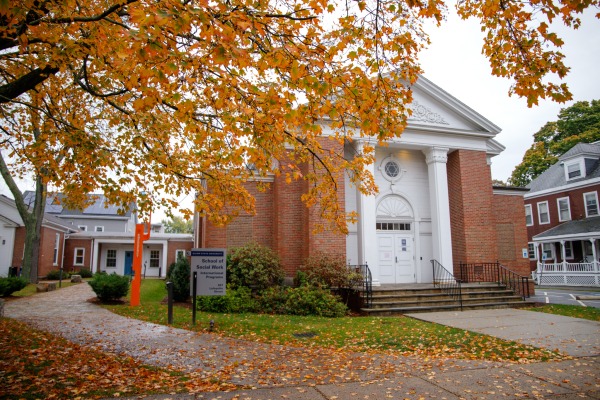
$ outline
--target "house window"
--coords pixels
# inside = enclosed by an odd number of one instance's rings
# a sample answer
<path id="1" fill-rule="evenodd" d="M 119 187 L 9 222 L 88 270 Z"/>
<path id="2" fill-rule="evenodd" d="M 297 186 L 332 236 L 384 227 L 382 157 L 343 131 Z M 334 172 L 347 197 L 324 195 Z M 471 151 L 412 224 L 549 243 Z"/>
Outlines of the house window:
<path id="1" fill-rule="evenodd" d="M 550 223 L 550 219 L 548 209 L 548 203 L 546 200 L 545 202 L 541 202 L 537 204 L 538 208 L 538 213 L 539 223 L 542 224 L 548 224 Z"/>
<path id="2" fill-rule="evenodd" d="M 55 241 L 53 253 L 53 265 L 56 266 L 58 265 L 59 245 L 60 241 L 60 234 L 57 233 L 55 236 Z"/>
<path id="3" fill-rule="evenodd" d="M 186 251 L 183 249 L 177 249 L 175 253 L 175 260 L 177 261 L 181 259 L 185 259 L 186 257 Z"/>
<path id="4" fill-rule="evenodd" d="M 597 192 L 592 192 L 588 193 L 585 193 L 584 196 L 586 211 L 586 215 L 587 217 L 599 215 L 598 210 L 598 203 Z"/>
<path id="5" fill-rule="evenodd" d="M 566 197 L 565 198 L 561 198 L 557 199 L 559 221 L 567 221 L 571 220 L 570 205 L 569 199 L 570 198 Z"/>
<path id="6" fill-rule="evenodd" d="M 87 231 L 87 226 L 83 225 L 78 225 L 78 229 L 81 231 Z"/>
<path id="7" fill-rule="evenodd" d="M 532 226 L 533 224 L 532 208 L 531 204 L 526 204 L 525 207 L 526 225 L 527 226 Z"/>
<path id="8" fill-rule="evenodd" d="M 104 232 L 104 226 L 95 226 L 95 232 Z"/>
<path id="9" fill-rule="evenodd" d="M 571 241 L 567 241 L 564 243 L 565 255 L 565 259 L 573 259 L 573 250 L 572 243 Z"/>
<path id="10" fill-rule="evenodd" d="M 554 258 L 554 247 L 552 243 L 544 243 L 543 242 L 542 247 L 543 260 L 553 260 Z"/>
<path id="11" fill-rule="evenodd" d="M 151 250 L 150 255 L 150 267 L 158 268 L 159 266 L 160 254 L 160 250 Z"/>
<path id="12" fill-rule="evenodd" d="M 532 260 L 536 260 L 537 258 L 537 253 L 536 249 L 537 247 L 535 243 L 528 243 L 528 249 L 529 259 Z"/>
<path id="13" fill-rule="evenodd" d="M 161 233 L 161 226 L 159 225 L 155 226 L 154 225 L 152 229 L 154 233 Z"/>
<path id="14" fill-rule="evenodd" d="M 75 248 L 74 253 L 74 265 L 77 266 L 83 266 L 84 264 L 85 253 L 85 249 L 83 248 Z"/>
<path id="15" fill-rule="evenodd" d="M 115 268 L 117 264 L 116 262 L 117 260 L 117 250 L 113 249 L 108 249 L 106 255 L 106 267 L 109 268 Z"/>
<path id="16" fill-rule="evenodd" d="M 567 164 L 566 167 L 566 180 L 570 180 L 582 177 L 582 170 L 580 162 L 576 162 L 576 163 Z"/>

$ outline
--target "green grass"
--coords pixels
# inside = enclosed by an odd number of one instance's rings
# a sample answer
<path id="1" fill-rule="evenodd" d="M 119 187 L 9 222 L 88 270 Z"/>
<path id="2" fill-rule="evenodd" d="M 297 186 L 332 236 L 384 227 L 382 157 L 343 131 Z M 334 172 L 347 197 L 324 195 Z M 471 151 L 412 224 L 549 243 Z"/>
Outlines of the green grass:
<path id="1" fill-rule="evenodd" d="M 572 305 L 567 305 L 553 304 L 551 305 L 545 305 L 540 307 L 536 307 L 530 308 L 528 310 L 547 313 L 566 316 L 585 319 L 595 321 L 600 321 L 600 308 L 578 306 Z"/>
<path id="2" fill-rule="evenodd" d="M 520 361 L 526 360 L 535 361 L 561 358 L 558 354 L 552 351 L 542 350 L 488 336 L 404 317 L 354 317 L 332 318 L 258 314 L 224 314 L 197 312 L 196 326 L 192 326 L 192 311 L 190 307 L 174 306 L 174 327 L 198 331 L 209 331 L 211 319 L 215 324 L 214 332 L 221 335 L 263 342 L 359 351 L 391 352 L 404 355 L 446 356 L 471 359 L 503 360 Z M 118 314 L 163 325 L 167 325 L 167 305 L 159 303 L 167 295 L 163 280 L 143 280 L 141 292 L 141 306 L 131 307 L 126 304 L 105 306 L 110 310 Z"/>
<path id="3" fill-rule="evenodd" d="M 12 293 L 12 296 L 19 297 L 25 297 L 33 295 L 37 293 L 36 288 L 36 284 L 28 284 L 26 287 L 19 291 Z M 68 280 L 63 280 L 60 288 L 59 288 L 58 284 L 59 285 L 58 281 L 56 281 L 57 289 L 63 288 L 71 286 L 76 284 L 77 283 L 72 283 Z"/>

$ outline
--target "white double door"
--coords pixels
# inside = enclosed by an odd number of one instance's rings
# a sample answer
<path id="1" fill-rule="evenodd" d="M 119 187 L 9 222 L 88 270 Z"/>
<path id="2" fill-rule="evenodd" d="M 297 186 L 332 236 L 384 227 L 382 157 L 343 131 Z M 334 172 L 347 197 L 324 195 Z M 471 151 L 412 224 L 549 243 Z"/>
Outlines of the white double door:
<path id="1" fill-rule="evenodd" d="M 414 235 L 405 233 L 377 233 L 379 264 L 379 280 L 382 284 L 405 283 L 412 283 L 416 282 L 416 277 L 414 253 Z"/>

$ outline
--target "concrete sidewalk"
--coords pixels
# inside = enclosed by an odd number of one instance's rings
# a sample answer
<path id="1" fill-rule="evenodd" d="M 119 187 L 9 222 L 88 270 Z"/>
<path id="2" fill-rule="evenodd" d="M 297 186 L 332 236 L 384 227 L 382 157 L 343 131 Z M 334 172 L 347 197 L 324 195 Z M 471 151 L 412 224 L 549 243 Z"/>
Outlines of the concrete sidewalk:
<path id="1" fill-rule="evenodd" d="M 600 323 L 587 320 L 518 309 L 494 309 L 492 310 L 470 310 L 459 312 L 441 312 L 408 314 L 407 316 L 417 319 L 485 334 L 512 341 L 558 351 L 575 357 L 600 356 Z"/>
<path id="2" fill-rule="evenodd" d="M 172 366 L 183 371 L 194 372 L 205 378 L 225 379 L 232 383 L 249 386 L 252 390 L 181 395 L 152 396 L 157 399 L 376 399 L 483 399 L 552 398 L 561 399 L 582 398 L 600 398 L 600 357 L 577 354 L 574 360 L 523 365 L 518 364 L 446 359 L 429 360 L 424 358 L 327 351 L 320 355 L 308 349 L 232 339 L 210 334 L 201 334 L 125 318 L 114 314 L 87 301 L 95 296 L 88 285 L 82 284 L 6 303 L 5 316 L 24 321 L 38 328 L 61 335 L 70 340 L 119 354 L 126 354 L 144 363 L 159 366 Z M 597 349 L 590 337 L 598 334 L 598 324 L 592 322 L 589 328 L 577 320 L 548 317 L 544 320 L 537 319 L 537 313 L 524 311 L 514 317 L 504 313 L 513 310 L 486 310 L 485 314 L 469 318 L 490 329 L 488 334 L 522 340 L 514 319 L 530 322 L 521 327 L 526 332 L 537 332 L 545 326 L 548 331 L 572 331 L 574 347 Z M 441 314 L 435 322 L 451 325 L 455 320 L 469 320 L 466 313 L 431 313 L 429 319 Z"/>

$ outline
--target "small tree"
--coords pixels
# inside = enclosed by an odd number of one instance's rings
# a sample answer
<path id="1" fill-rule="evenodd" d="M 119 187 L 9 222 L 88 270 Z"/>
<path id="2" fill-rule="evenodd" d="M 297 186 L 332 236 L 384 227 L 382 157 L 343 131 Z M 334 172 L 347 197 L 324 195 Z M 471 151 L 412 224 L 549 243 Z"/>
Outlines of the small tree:
<path id="1" fill-rule="evenodd" d="M 112 274 L 98 273 L 88 282 L 99 299 L 103 302 L 117 300 L 127 295 L 129 289 L 130 279 L 126 276 L 121 276 L 114 273 Z"/>
<path id="2" fill-rule="evenodd" d="M 190 265 L 187 259 L 181 258 L 176 262 L 171 271 L 170 276 L 171 281 L 173 284 L 173 297 L 175 301 L 185 301 L 188 299 L 190 292 Z"/>

